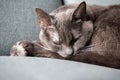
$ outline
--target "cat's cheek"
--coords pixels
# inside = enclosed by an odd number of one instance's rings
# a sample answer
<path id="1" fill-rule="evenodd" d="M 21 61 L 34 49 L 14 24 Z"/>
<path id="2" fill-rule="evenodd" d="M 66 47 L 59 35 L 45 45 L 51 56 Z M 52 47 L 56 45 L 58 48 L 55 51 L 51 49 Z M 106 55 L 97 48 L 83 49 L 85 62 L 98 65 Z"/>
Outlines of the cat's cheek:
<path id="1" fill-rule="evenodd" d="M 55 43 L 59 42 L 59 34 L 57 33 L 53 33 L 51 37 L 53 42 L 57 42 Z"/>

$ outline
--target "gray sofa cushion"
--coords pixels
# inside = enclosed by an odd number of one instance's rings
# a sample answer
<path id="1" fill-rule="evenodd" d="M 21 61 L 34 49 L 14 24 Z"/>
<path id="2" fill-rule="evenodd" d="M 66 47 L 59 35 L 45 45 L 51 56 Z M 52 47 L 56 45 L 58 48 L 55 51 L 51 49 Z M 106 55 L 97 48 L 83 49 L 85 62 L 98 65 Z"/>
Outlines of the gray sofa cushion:
<path id="1" fill-rule="evenodd" d="M 35 58 L 27 57 L 0 57 L 0 80 L 120 80 L 120 70 L 109 68 L 93 65 L 82 63 L 80 63 L 72 61 L 68 61 L 55 59 L 43 58 L 39 58 L 33 57 Z"/>
<path id="2" fill-rule="evenodd" d="M 39 7 L 43 9 L 48 12 L 49 12 L 55 9 L 61 5 L 61 0 L 0 0 L 0 55 L 8 55 L 9 53 L 9 51 L 12 45 L 16 43 L 17 41 L 22 40 L 34 40 L 38 39 L 39 32 L 40 30 L 37 19 L 35 11 L 36 6 L 37 7 Z"/>
<path id="3" fill-rule="evenodd" d="M 70 4 L 75 3 L 79 3 L 83 1 L 85 1 L 89 4 L 94 4 L 101 5 L 105 5 L 116 4 L 120 4 L 120 0 L 64 0 L 64 4 Z"/>

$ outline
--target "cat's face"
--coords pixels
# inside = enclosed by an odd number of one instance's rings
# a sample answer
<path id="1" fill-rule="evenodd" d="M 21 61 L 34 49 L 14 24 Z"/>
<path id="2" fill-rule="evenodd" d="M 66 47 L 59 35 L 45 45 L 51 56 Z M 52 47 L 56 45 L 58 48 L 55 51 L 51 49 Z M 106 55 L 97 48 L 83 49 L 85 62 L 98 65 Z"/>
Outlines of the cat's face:
<path id="1" fill-rule="evenodd" d="M 59 54 L 64 57 L 71 55 L 74 51 L 74 47 L 73 46 L 75 42 L 82 34 L 81 35 L 82 31 L 82 27 L 83 23 L 86 19 L 86 5 L 84 1 L 83 3 L 82 3 L 75 9 L 64 11 L 56 13 L 57 14 L 51 13 L 50 15 L 45 12 L 42 10 L 38 8 L 36 8 L 36 10 L 39 22 L 41 29 L 39 37 L 40 37 L 40 40 L 46 49 L 53 51 Z"/>
<path id="2" fill-rule="evenodd" d="M 42 10 L 38 8 L 36 10 L 38 17 L 41 29 L 40 34 L 39 33 L 40 40 L 43 45 L 46 49 L 51 50 L 51 51 L 59 53 L 61 56 L 65 57 L 72 54 L 73 53 L 73 49 L 71 44 L 72 36 L 70 30 L 71 29 L 69 29 L 57 19 L 57 17 L 53 15 L 49 15 Z"/>

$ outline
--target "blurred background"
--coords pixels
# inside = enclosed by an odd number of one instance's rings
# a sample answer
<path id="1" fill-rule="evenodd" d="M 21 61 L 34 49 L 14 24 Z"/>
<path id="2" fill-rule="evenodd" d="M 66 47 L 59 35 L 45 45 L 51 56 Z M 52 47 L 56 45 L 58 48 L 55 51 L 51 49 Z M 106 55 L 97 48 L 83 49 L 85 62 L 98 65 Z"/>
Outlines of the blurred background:
<path id="1" fill-rule="evenodd" d="M 83 1 L 86 1 L 87 4 L 91 4 L 94 5 L 92 4 L 101 5 L 107 5 L 116 4 L 120 4 L 120 0 L 64 0 L 65 5 L 66 4 L 79 3 Z"/>

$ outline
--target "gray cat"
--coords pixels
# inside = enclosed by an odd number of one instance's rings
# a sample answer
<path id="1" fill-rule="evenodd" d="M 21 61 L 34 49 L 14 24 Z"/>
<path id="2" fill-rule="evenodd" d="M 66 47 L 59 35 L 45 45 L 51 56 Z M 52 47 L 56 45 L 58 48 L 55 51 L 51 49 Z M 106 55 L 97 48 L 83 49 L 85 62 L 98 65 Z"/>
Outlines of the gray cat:
<path id="1" fill-rule="evenodd" d="M 38 8 L 36 8 L 36 10 L 41 29 L 40 34 L 40 41 L 33 42 L 23 41 L 17 42 L 17 44 L 13 46 L 10 53 L 15 56 L 37 56 L 48 57 L 64 59 L 78 61 L 80 61 L 95 64 L 112 67 L 115 68 L 120 68 L 120 49 L 119 51 L 120 45 L 119 47 L 120 41 L 120 31 L 119 33 L 120 27 L 120 5 L 106 6 L 87 6 L 85 2 L 83 2 L 78 5 L 69 5 L 63 6 L 55 10 L 49 14 Z"/>

